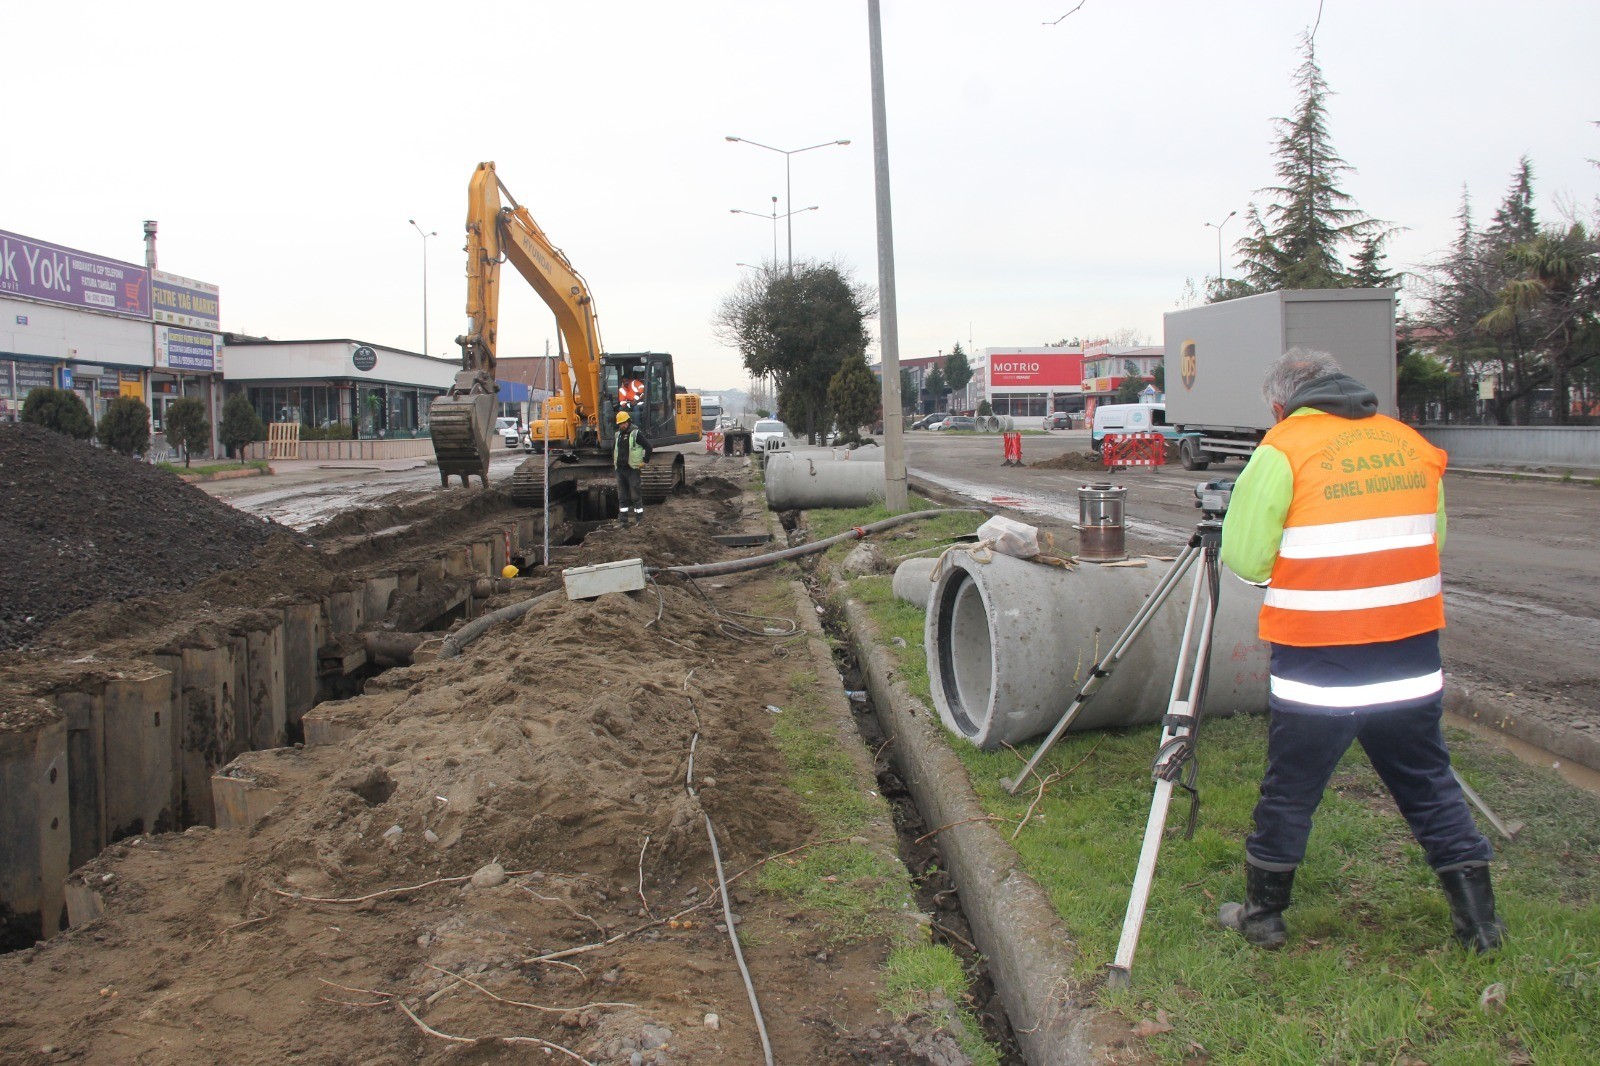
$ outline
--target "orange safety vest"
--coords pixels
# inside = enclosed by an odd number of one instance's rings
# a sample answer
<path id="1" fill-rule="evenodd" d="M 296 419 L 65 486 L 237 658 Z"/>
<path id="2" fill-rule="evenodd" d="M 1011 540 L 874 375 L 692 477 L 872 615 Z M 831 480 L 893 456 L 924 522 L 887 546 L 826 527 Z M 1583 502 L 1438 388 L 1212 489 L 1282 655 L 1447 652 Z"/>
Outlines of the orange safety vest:
<path id="1" fill-rule="evenodd" d="M 1391 642 L 1444 627 L 1437 531 L 1439 487 L 1448 457 L 1408 426 L 1382 415 L 1353 420 L 1319 412 L 1283 419 L 1262 440 L 1285 454 L 1293 474 L 1293 493 L 1259 623 L 1261 638 L 1272 643 L 1305 647 Z"/>

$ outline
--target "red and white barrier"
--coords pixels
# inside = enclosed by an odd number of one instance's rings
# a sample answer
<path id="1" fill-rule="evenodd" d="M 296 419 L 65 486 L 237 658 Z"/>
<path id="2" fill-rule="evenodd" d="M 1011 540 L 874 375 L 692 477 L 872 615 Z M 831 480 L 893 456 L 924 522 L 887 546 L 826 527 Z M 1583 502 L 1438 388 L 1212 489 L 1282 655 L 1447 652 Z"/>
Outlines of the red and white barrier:
<path id="1" fill-rule="evenodd" d="M 1022 434 L 1018 432 L 1002 432 L 1004 461 L 1002 465 L 1009 466 L 1023 466 L 1022 453 Z"/>
<path id="2" fill-rule="evenodd" d="M 1108 467 L 1149 466 L 1163 466 L 1166 460 L 1166 439 L 1162 434 L 1151 432 L 1126 434 L 1108 434 L 1103 438 L 1101 451 L 1104 464 Z"/>

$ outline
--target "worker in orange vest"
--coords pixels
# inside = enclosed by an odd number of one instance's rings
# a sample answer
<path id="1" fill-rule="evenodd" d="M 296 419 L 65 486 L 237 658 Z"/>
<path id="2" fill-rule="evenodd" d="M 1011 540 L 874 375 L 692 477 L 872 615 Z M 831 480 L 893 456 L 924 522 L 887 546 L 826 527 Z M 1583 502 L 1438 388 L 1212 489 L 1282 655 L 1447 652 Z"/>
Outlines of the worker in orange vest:
<path id="1" fill-rule="evenodd" d="M 1261 390 L 1276 420 L 1237 481 L 1223 526 L 1221 559 L 1237 576 L 1268 588 L 1259 621 L 1260 637 L 1271 645 L 1267 762 L 1246 850 L 1246 902 L 1224 904 L 1219 920 L 1259 947 L 1276 948 L 1286 943 L 1285 911 L 1320 798 L 1349 744 L 1359 742 L 1396 803 L 1448 896 L 1456 938 L 1479 953 L 1497 949 L 1503 933 L 1489 875 L 1492 846 L 1477 828 L 1452 768 L 1441 726 L 1443 678 L 1438 635 L 1444 624 L 1439 557 L 1446 529 L 1442 481 L 1447 457 L 1413 429 L 1380 413 L 1375 393 L 1344 373 L 1329 354 L 1295 349 L 1270 366 Z"/>

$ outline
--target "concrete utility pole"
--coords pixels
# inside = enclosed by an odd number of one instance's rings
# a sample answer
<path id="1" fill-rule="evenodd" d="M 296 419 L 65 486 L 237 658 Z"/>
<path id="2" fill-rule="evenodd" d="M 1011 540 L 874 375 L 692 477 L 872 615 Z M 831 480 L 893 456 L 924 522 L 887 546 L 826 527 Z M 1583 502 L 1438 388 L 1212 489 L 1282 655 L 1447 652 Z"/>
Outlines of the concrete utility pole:
<path id="1" fill-rule="evenodd" d="M 902 513 L 909 507 L 901 402 L 892 228 L 879 0 L 868 0 L 878 253 L 882 368 L 881 399 L 884 415 L 885 482 L 885 504 L 890 513 Z"/>

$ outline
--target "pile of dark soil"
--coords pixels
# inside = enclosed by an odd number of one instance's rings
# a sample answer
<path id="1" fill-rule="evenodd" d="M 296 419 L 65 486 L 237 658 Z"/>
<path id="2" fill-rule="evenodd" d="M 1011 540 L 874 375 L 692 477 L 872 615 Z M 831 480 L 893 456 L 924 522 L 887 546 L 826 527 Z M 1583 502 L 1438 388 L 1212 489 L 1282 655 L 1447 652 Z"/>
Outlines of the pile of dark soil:
<path id="1" fill-rule="evenodd" d="M 1028 462 L 1028 468 L 1038 470 L 1105 471 L 1105 465 L 1100 456 L 1094 453 L 1087 451 L 1083 452 L 1067 452 L 1047 460 Z"/>
<path id="2" fill-rule="evenodd" d="M 0 613 L 0 651 L 23 647 L 53 622 L 73 612 L 99 603 L 160 595 L 187 589 L 220 570 L 253 565 L 255 552 L 275 534 L 293 532 L 228 507 L 167 472 L 30 424 L 0 425 Z"/>

